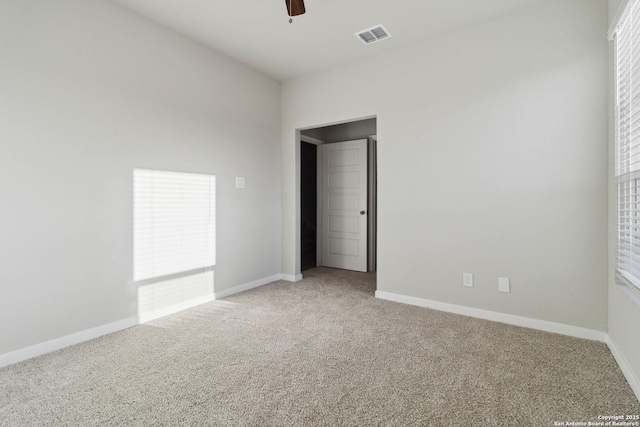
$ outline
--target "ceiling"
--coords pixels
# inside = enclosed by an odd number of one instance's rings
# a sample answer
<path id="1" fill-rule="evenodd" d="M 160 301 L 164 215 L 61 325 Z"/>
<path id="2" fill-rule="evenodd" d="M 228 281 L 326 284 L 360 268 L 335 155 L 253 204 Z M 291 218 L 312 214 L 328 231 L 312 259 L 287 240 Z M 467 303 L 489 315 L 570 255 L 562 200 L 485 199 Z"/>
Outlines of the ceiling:
<path id="1" fill-rule="evenodd" d="M 134 11 L 278 80 L 283 81 L 377 54 L 449 31 L 491 19 L 540 0 L 305 0 L 307 14 L 293 18 L 293 23 L 289 24 L 285 0 L 112 0 Z M 383 23 L 393 37 L 366 46 L 356 38 L 354 33 Z"/>

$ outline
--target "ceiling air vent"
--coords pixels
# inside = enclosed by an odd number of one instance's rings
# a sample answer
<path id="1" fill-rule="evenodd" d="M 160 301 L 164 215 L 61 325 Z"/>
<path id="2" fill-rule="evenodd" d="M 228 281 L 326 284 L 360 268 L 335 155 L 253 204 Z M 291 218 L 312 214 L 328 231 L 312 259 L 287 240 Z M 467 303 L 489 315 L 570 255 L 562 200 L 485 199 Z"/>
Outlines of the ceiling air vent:
<path id="1" fill-rule="evenodd" d="M 391 37 L 391 35 L 387 29 L 381 24 L 356 33 L 355 34 L 357 38 L 367 45 Z"/>

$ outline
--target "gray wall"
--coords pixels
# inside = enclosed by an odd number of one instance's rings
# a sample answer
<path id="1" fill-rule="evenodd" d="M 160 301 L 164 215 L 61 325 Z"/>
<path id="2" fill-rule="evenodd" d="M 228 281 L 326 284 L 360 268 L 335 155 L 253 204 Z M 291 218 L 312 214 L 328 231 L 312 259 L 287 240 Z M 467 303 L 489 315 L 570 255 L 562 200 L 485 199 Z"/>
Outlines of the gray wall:
<path id="1" fill-rule="evenodd" d="M 377 116 L 378 154 L 378 290 L 604 331 L 607 326 L 607 127 L 607 3 L 597 0 L 548 0 L 495 19 L 398 50 L 283 84 L 283 273 L 298 273 L 298 158 L 295 130 L 372 116 Z M 512 293 L 497 293 L 498 276 L 511 277 Z M 475 273 L 475 288 L 462 288 L 462 272 Z"/>
<path id="2" fill-rule="evenodd" d="M 218 291 L 280 273 L 280 84 L 106 1 L 56 0 L 3 0 L 0 4 L 0 210 L 0 354 L 107 323 L 136 316 L 136 285 L 132 283 L 132 169 L 144 168 L 214 174 L 217 178 L 217 261 L 214 290 Z M 246 176 L 245 190 L 234 189 L 234 176 Z"/>

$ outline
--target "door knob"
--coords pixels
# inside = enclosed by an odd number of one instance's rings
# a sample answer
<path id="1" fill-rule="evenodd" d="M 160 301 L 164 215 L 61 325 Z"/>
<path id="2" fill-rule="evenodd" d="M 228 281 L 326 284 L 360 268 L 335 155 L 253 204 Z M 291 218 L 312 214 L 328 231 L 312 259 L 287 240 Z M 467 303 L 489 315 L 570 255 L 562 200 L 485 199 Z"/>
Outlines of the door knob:
<path id="1" fill-rule="evenodd" d="M 361 213 L 359 214 L 363 215 L 367 212 L 363 210 L 359 212 Z"/>

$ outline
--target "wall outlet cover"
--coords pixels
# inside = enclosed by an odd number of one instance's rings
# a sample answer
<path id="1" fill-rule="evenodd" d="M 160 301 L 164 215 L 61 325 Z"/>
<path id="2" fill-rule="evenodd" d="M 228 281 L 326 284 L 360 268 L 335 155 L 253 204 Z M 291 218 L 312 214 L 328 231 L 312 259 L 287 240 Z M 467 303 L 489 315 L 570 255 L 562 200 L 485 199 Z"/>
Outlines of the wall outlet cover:
<path id="1" fill-rule="evenodd" d="M 236 177 L 236 188 L 245 188 L 245 178 L 243 177 Z"/>
<path id="2" fill-rule="evenodd" d="M 466 287 L 473 287 L 473 274 L 471 273 L 463 273 L 463 286 Z"/>

